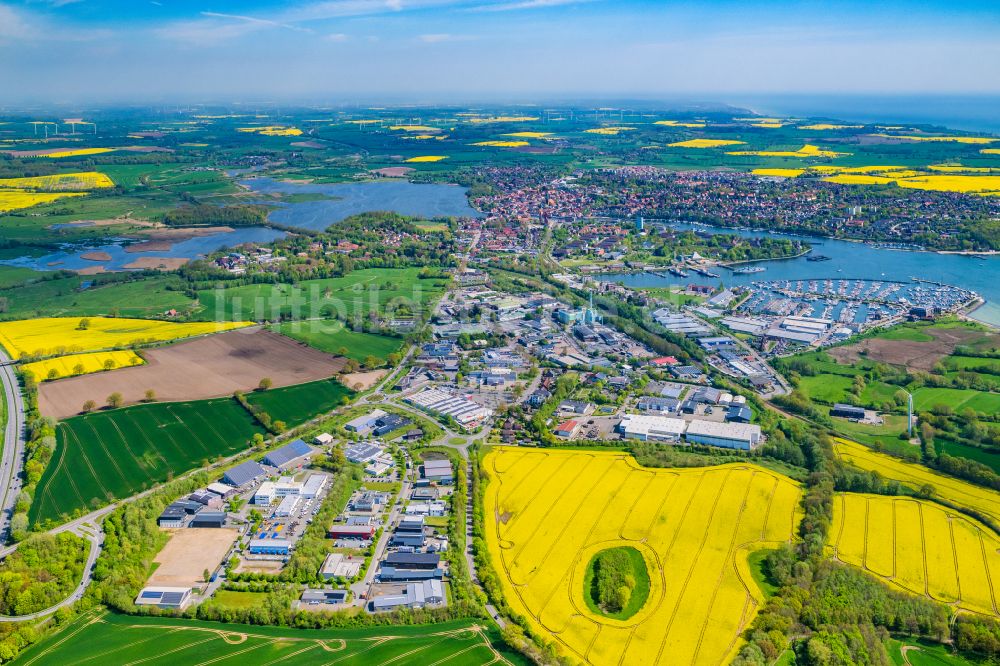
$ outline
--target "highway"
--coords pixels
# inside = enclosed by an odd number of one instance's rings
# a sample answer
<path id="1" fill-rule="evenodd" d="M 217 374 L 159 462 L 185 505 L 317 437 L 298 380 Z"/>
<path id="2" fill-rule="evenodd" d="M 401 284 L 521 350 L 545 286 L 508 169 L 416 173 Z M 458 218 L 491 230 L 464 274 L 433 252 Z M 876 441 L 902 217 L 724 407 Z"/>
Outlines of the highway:
<path id="1" fill-rule="evenodd" d="M 17 378 L 10 357 L 0 348 L 0 378 L 3 384 L 7 415 L 0 468 L 0 486 L 3 490 L 0 500 L 0 543 L 4 543 L 9 539 L 11 521 L 22 483 L 22 472 L 24 461 L 25 437 L 25 415 L 24 404 Z"/>

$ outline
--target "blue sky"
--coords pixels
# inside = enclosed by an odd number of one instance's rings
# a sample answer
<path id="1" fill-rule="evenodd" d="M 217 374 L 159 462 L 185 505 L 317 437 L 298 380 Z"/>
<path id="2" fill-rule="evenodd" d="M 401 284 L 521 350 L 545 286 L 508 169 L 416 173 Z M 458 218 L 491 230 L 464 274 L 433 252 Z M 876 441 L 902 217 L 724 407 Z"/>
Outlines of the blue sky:
<path id="1" fill-rule="evenodd" d="M 511 101 L 579 96 L 685 98 L 724 101 L 728 95 L 783 93 L 1000 93 L 1000 3 L 989 1 L 705 0 L 240 0 L 0 0 L 0 102 L 195 100 L 367 100 L 386 98 L 419 102 L 481 100 Z"/>

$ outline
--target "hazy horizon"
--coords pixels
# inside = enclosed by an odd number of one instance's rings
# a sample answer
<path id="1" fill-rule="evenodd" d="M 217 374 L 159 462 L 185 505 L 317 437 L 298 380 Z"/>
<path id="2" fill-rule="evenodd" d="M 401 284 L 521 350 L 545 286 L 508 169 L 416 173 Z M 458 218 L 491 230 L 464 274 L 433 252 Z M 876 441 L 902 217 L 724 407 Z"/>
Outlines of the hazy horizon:
<path id="1" fill-rule="evenodd" d="M 392 96 L 413 101 L 547 99 L 577 96 L 703 99 L 716 102 L 761 95 L 991 95 L 1000 94 L 1000 14 L 993 3 L 977 0 L 867 3 L 854 0 L 773 2 L 768 0 L 717 0 L 712 2 L 632 0 L 253 0 L 204 3 L 187 0 L 0 0 L 0 84 L 5 105 L 69 102 L 77 104 L 140 103 L 205 99 L 379 99 Z"/>

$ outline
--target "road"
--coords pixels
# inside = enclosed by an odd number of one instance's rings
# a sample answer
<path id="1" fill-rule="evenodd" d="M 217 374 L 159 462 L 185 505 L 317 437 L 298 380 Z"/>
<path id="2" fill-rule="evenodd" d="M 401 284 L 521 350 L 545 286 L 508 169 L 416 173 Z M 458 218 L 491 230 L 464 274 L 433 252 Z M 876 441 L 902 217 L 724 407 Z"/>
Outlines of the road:
<path id="1" fill-rule="evenodd" d="M 44 618 L 56 612 L 63 607 L 69 606 L 81 599 L 92 581 L 93 568 L 103 548 L 104 540 L 103 530 L 99 527 L 100 522 L 92 523 L 87 521 L 85 517 L 59 527 L 50 533 L 71 532 L 87 539 L 90 543 L 81 581 L 70 595 L 58 603 L 46 609 L 22 616 L 0 616 L 0 623 L 21 622 Z M 110 511 L 112 507 L 107 507 L 101 511 L 101 517 Z M 17 547 L 10 547 L 3 552 L 4 557 Z"/>
<path id="2" fill-rule="evenodd" d="M 0 349 L 0 380 L 2 380 L 6 404 L 7 416 L 2 453 L 0 460 L 0 487 L 3 491 L 0 501 L 0 543 L 5 543 L 9 537 L 11 521 L 22 483 L 22 474 L 25 445 L 25 416 L 24 403 L 11 359 L 4 351 Z"/>
<path id="3" fill-rule="evenodd" d="M 383 529 L 366 573 L 363 580 L 351 585 L 351 590 L 354 596 L 354 605 L 365 605 L 372 598 L 371 591 L 375 576 L 379 568 L 379 563 L 383 557 L 395 525 L 401 516 L 401 509 L 407 498 L 409 498 L 412 486 L 411 476 L 416 467 L 411 466 L 410 470 L 403 470 L 405 473 L 401 481 L 401 489 L 394 499 L 393 504 L 385 521 Z M 410 455 L 407 453 L 407 461 Z"/>

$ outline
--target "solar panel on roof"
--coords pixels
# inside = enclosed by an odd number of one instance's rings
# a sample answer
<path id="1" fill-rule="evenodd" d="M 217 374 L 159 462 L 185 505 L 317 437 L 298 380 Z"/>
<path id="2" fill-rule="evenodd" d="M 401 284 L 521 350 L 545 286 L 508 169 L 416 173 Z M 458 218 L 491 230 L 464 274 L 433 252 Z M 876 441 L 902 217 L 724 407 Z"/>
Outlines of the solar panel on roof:
<path id="1" fill-rule="evenodd" d="M 310 447 L 301 439 L 297 439 L 269 454 L 265 458 L 265 462 L 274 466 L 282 466 L 295 459 L 311 453 Z"/>
<path id="2" fill-rule="evenodd" d="M 162 593 L 158 591 L 150 591 L 146 590 L 141 592 L 140 597 L 143 599 L 155 599 L 160 598 Z"/>
<path id="3" fill-rule="evenodd" d="M 184 596 L 183 593 L 177 592 L 167 592 L 162 595 L 161 603 L 166 604 L 178 604 L 182 601 Z"/>
<path id="4" fill-rule="evenodd" d="M 230 483 L 237 486 L 241 486 L 264 474 L 264 470 L 256 461 L 246 461 L 226 472 L 224 476 Z"/>

